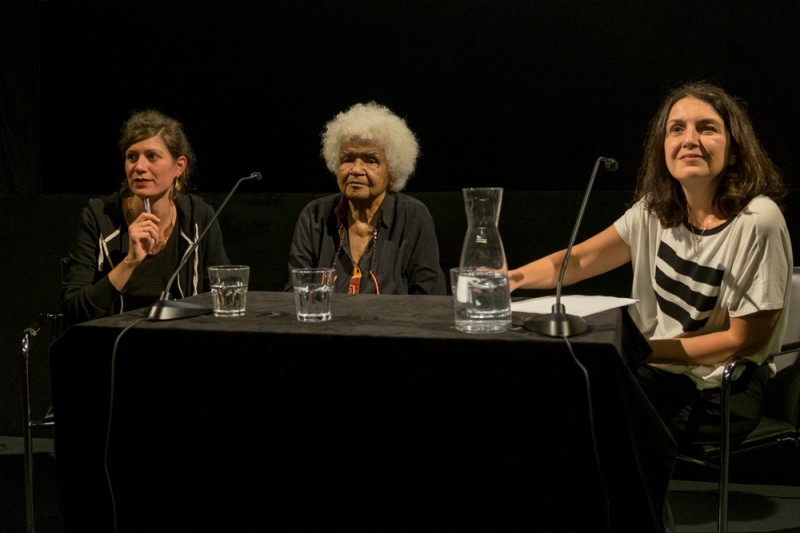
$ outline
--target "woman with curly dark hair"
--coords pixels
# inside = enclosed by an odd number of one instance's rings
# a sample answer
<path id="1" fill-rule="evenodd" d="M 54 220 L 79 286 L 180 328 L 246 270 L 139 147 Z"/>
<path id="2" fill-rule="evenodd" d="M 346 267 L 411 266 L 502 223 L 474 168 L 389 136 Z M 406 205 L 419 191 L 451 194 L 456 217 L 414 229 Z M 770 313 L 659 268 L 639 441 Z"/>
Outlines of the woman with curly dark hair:
<path id="1" fill-rule="evenodd" d="M 716 183 L 716 189 L 712 200 L 720 216 L 725 219 L 735 216 L 756 196 L 765 195 L 779 202 L 788 194 L 780 175 L 757 138 L 743 104 L 714 85 L 703 83 L 694 83 L 681 86 L 670 93 L 651 122 L 644 153 L 645 157 L 639 170 L 635 199 L 646 198 L 649 207 L 665 227 L 676 227 L 683 223 L 689 210 L 680 179 L 674 178 L 665 162 L 666 158 L 665 145 L 669 133 L 667 127 L 672 108 L 680 100 L 690 98 L 703 102 L 712 107 L 722 120 L 729 138 L 728 160 Z"/>
<path id="2" fill-rule="evenodd" d="M 787 193 L 781 176 L 758 141 L 743 104 L 712 83 L 688 83 L 669 92 L 651 123 L 632 205 L 612 226 L 574 247 L 565 270 L 564 284 L 576 283 L 631 262 L 633 273 L 631 316 L 649 343 L 652 353 L 636 371 L 640 383 L 679 445 L 698 440 L 719 441 L 719 387 L 724 365 L 737 355 L 750 361 L 736 378 L 730 402 L 732 439 L 745 436 L 760 422 L 763 386 L 775 369 L 766 358 L 778 350 L 786 326 L 793 266 L 791 241 L 780 203 Z M 509 272 L 510 288 L 555 288 L 565 249 Z"/>

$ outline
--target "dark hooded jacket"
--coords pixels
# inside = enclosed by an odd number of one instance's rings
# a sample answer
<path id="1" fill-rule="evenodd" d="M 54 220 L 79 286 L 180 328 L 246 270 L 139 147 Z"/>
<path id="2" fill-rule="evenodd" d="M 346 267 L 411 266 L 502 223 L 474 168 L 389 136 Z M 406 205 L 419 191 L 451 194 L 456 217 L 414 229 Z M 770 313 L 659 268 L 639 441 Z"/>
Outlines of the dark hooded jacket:
<path id="1" fill-rule="evenodd" d="M 108 273 L 127 256 L 129 247 L 128 226 L 124 219 L 121 193 L 114 193 L 106 197 L 90 199 L 88 205 L 82 211 L 76 237 L 67 262 L 61 289 L 62 309 L 67 325 L 143 307 L 159 298 L 157 294 L 127 294 L 127 288 L 118 292 L 108 279 Z M 142 287 L 148 284 L 163 291 L 167 282 L 190 247 L 203 233 L 214 216 L 214 209 L 197 195 L 183 194 L 175 200 L 177 214 L 176 225 L 165 249 L 158 254 L 147 258 L 133 274 L 138 277 L 134 286 Z M 208 266 L 229 263 L 223 244 L 221 229 L 216 220 L 183 266 L 170 287 L 170 298 L 182 298 L 210 290 L 206 273 Z M 158 268 L 142 268 L 147 261 L 158 262 Z"/>

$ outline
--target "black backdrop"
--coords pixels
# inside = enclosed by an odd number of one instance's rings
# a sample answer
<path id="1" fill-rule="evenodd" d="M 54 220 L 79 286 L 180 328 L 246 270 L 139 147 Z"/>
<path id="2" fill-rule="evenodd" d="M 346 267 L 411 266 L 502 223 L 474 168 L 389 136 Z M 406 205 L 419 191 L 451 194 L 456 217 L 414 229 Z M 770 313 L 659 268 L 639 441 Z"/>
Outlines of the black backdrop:
<path id="1" fill-rule="evenodd" d="M 262 2 L 140 0 L 104 2 L 48 0 L 38 2 L 36 55 L 39 102 L 36 108 L 41 152 L 32 168 L 41 172 L 42 193 L 111 191 L 122 177 L 122 163 L 115 145 L 120 125 L 132 109 L 156 107 L 183 120 L 201 162 L 196 183 L 200 192 L 227 190 L 237 178 L 257 169 L 265 175 L 259 191 L 327 191 L 335 188 L 319 156 L 319 135 L 326 120 L 357 101 L 377 100 L 404 117 L 420 139 L 421 157 L 408 191 L 452 190 L 469 185 L 497 185 L 512 190 L 583 190 L 597 155 L 618 158 L 620 172 L 598 178 L 595 189 L 631 190 L 647 124 L 666 90 L 683 81 L 705 79 L 716 82 L 748 102 L 758 134 L 793 188 L 797 187 L 800 154 L 796 124 L 800 113 L 800 3 L 784 1 L 728 1 L 691 3 L 660 0 L 524 1 L 520 0 L 352 1 L 273 0 Z"/>
<path id="2" fill-rule="evenodd" d="M 601 154 L 619 159 L 618 173 L 600 172 L 594 190 L 630 191 L 648 122 L 666 89 L 687 80 L 710 79 L 748 102 L 757 132 L 793 190 L 786 210 L 792 236 L 798 241 L 795 198 L 800 187 L 800 4 L 797 0 L 680 2 L 671 0 L 359 0 L 243 0 L 7 0 L 0 16 L 0 247 L 14 295 L 0 313 L 0 435 L 21 435 L 19 339 L 24 328 L 43 310 L 53 309 L 59 284 L 58 259 L 64 254 L 86 194 L 110 193 L 124 176 L 116 145 L 120 125 L 132 109 L 155 106 L 183 120 L 201 161 L 197 184 L 199 193 L 225 193 L 239 177 L 259 169 L 266 179 L 241 188 L 239 193 L 311 193 L 335 190 L 319 155 L 319 134 L 326 120 L 355 102 L 375 99 L 404 116 L 420 138 L 422 155 L 408 192 L 453 191 L 467 185 L 500 185 L 512 191 L 574 191 L 572 202 L 548 216 L 548 228 L 532 227 L 526 216 L 501 227 L 507 243 L 526 238 L 548 250 L 565 244 L 594 160 Z M 289 226 L 297 216 L 285 194 L 277 194 L 283 201 L 258 205 L 255 200 L 232 202 L 225 216 L 236 222 L 235 209 L 263 209 Z M 230 233 L 249 251 L 273 240 L 268 228 L 232 226 Z M 614 208 L 595 194 L 583 230 Z M 459 202 L 449 218 L 437 217 L 437 227 L 457 227 L 465 216 Z M 508 194 L 503 213 L 512 213 L 511 205 L 525 195 Z"/>

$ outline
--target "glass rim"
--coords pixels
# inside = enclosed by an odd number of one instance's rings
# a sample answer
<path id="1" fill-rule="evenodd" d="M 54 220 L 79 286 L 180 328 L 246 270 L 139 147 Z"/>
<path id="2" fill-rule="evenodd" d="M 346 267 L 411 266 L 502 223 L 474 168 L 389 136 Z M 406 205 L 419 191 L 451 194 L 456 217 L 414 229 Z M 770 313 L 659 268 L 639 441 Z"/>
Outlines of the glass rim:
<path id="1" fill-rule="evenodd" d="M 208 267 L 209 270 L 214 269 L 248 269 L 251 267 L 248 265 L 212 265 Z"/>

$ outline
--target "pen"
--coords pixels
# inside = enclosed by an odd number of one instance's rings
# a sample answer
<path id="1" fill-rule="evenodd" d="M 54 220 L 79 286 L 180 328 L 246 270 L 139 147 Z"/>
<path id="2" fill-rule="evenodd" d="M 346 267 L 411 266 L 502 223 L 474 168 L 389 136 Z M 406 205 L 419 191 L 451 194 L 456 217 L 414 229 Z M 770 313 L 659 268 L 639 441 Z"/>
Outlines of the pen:
<path id="1" fill-rule="evenodd" d="M 149 198 L 145 198 L 144 201 L 144 208 L 147 213 L 151 213 L 150 201 Z M 152 246 L 155 241 L 152 237 L 150 240 L 150 245 Z"/>

